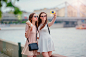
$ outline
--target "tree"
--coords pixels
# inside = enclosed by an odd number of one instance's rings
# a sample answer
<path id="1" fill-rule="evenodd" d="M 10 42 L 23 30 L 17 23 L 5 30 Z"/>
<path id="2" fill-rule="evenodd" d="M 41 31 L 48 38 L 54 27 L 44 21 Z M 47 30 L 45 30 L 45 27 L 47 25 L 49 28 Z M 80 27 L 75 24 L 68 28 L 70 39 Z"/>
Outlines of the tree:
<path id="1" fill-rule="evenodd" d="M 0 21 L 2 17 L 2 12 L 1 8 L 2 8 L 4 2 L 6 5 L 6 7 L 14 8 L 13 14 L 14 13 L 16 15 L 20 15 L 21 17 L 22 11 L 20 11 L 20 9 L 16 6 L 14 5 L 16 1 L 20 1 L 18 0 L 0 0 Z"/>

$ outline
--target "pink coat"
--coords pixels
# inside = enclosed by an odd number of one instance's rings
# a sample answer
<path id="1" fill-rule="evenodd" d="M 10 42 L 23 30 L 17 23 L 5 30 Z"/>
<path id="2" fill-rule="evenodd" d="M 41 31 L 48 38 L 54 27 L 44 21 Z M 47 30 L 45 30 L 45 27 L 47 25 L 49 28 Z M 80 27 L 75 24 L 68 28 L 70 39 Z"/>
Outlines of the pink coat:
<path id="1" fill-rule="evenodd" d="M 38 55 L 40 54 L 36 51 L 38 50 L 33 51 L 29 51 L 29 49 L 28 44 L 32 43 L 37 42 L 36 39 L 36 26 L 33 25 L 32 31 L 29 32 L 28 37 L 29 43 L 28 43 L 27 39 L 25 45 L 22 51 L 22 54 L 30 56 L 34 55 Z M 26 24 L 25 32 L 26 34 L 29 29 L 29 26 Z"/>

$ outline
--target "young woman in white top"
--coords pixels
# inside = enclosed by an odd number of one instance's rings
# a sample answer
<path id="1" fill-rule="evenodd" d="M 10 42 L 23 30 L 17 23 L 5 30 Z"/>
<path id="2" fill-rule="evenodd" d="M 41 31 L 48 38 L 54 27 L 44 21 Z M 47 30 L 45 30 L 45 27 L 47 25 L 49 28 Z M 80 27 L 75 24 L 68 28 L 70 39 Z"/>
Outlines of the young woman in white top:
<path id="1" fill-rule="evenodd" d="M 56 14 L 55 12 L 54 17 L 51 22 L 47 23 L 47 14 L 45 12 L 41 12 L 39 15 L 38 22 L 38 27 L 39 35 L 38 48 L 39 46 L 38 52 L 42 53 L 43 57 L 50 57 L 52 53 L 52 51 L 56 50 L 54 48 L 54 44 L 52 40 L 52 38 L 48 31 L 48 28 L 49 27 L 53 25 L 56 19 Z M 48 25 L 48 27 L 46 26 Z"/>

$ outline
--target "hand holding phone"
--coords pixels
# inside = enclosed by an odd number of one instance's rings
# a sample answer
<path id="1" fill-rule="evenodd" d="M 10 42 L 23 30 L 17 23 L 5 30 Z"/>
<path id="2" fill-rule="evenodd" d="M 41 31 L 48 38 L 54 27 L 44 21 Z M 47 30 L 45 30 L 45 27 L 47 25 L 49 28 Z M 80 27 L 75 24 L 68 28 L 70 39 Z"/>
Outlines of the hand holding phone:
<path id="1" fill-rule="evenodd" d="M 51 10 L 53 11 L 50 11 L 51 14 L 55 14 L 55 11 Z"/>

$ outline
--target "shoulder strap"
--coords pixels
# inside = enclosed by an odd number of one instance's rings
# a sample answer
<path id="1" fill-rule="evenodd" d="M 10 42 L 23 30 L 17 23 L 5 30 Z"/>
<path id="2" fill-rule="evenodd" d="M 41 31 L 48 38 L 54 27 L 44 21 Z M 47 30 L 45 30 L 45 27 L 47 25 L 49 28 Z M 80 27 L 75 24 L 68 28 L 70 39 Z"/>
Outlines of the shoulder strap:
<path id="1" fill-rule="evenodd" d="M 49 34 L 50 34 L 50 30 L 48 24 L 47 25 Z"/>
<path id="2" fill-rule="evenodd" d="M 36 29 L 36 42 L 37 40 L 37 27 Z M 27 37 L 28 43 L 29 41 Z"/>
<path id="3" fill-rule="evenodd" d="M 36 42 L 37 40 L 37 27 L 36 29 Z"/>

